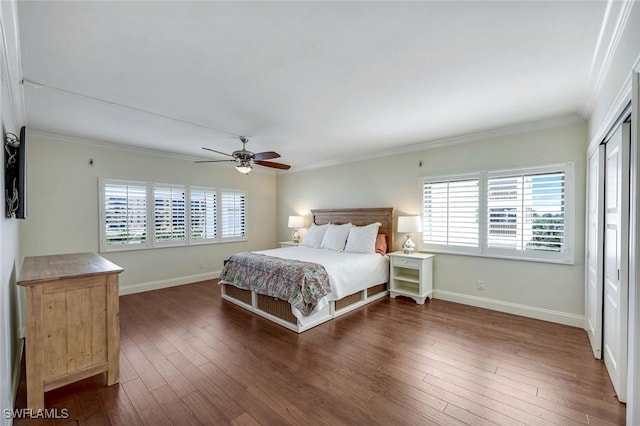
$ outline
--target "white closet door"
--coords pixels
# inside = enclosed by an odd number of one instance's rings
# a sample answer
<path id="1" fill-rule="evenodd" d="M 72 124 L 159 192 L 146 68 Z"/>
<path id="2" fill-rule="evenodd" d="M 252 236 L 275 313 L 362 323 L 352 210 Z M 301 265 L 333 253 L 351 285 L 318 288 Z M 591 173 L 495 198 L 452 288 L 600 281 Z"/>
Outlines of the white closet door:
<path id="1" fill-rule="evenodd" d="M 600 145 L 596 151 L 590 156 L 588 163 L 587 202 L 586 282 L 585 297 L 585 327 L 596 359 L 602 359 L 603 271 L 603 220 L 604 213 L 603 209 L 604 177 L 604 145 Z"/>
<path id="2" fill-rule="evenodd" d="M 604 257 L 603 358 L 619 400 L 625 403 L 626 397 L 628 286 L 628 249 L 629 149 L 629 123 L 624 123 L 606 143 L 605 155 L 606 159 L 605 170 L 605 212 Z"/>

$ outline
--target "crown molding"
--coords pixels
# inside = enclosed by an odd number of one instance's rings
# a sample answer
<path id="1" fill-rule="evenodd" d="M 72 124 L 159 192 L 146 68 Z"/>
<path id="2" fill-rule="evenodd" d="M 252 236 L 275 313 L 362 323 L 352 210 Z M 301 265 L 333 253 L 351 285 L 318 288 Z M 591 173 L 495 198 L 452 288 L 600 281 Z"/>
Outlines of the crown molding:
<path id="1" fill-rule="evenodd" d="M 597 43 L 594 49 L 590 71 L 589 82 L 590 90 L 581 108 L 582 115 L 587 119 L 589 119 L 596 103 L 607 75 L 608 74 L 621 39 L 624 32 L 635 1 L 633 0 L 608 0 L 603 19 Z M 608 41 L 606 49 L 602 50 L 603 43 L 607 39 Z M 618 12 L 617 15 L 613 10 L 614 6 Z M 607 32 L 607 28 L 611 28 L 611 31 Z"/>
<path id="2" fill-rule="evenodd" d="M 287 174 L 301 172 L 344 164 L 408 153 L 484 140 L 509 136 L 547 129 L 557 128 L 580 123 L 584 123 L 585 119 L 576 113 L 528 122 L 466 134 L 412 144 L 386 150 L 379 151 L 368 154 L 359 155 L 357 159 L 337 159 L 302 167 L 297 167 L 292 171 L 279 172 L 278 174 Z"/>
<path id="3" fill-rule="evenodd" d="M 585 121 L 579 114 L 569 114 L 561 116 L 529 122 L 467 134 L 423 142 L 375 152 L 359 156 L 357 160 L 347 159 L 338 159 L 301 167 L 297 167 L 292 171 L 276 171 L 255 168 L 251 173 L 259 173 L 273 175 L 294 173 L 372 159 L 385 157 L 436 148 L 513 135 L 583 123 Z M 36 137 L 55 143 L 69 143 L 85 145 L 91 145 L 103 148 L 112 149 L 162 157 L 189 161 L 202 160 L 204 157 L 186 155 L 181 153 L 138 147 L 99 140 L 76 137 L 35 130 L 27 128 L 27 138 Z M 223 163 L 218 165 L 224 167 L 234 167 Z"/>
<path id="4" fill-rule="evenodd" d="M 591 155 L 606 136 L 631 101 L 632 93 L 632 79 L 633 71 L 630 71 L 625 81 L 620 88 L 599 128 L 595 132 L 590 141 L 587 150 L 587 156 Z"/>
<path id="5" fill-rule="evenodd" d="M 85 138 L 81 138 L 36 130 L 27 128 L 27 139 L 33 138 L 34 136 L 45 141 L 55 143 L 66 143 L 95 146 L 101 148 L 117 150 L 141 154 L 188 161 L 193 161 L 207 159 L 209 158 L 194 156 L 179 153 L 147 148 L 133 146 L 99 140 Z M 268 174 L 269 176 L 277 173 L 269 169 L 258 168 L 254 168 L 251 173 Z M 228 164 L 220 163 L 215 166 L 228 167 L 236 167 L 232 164 Z"/>

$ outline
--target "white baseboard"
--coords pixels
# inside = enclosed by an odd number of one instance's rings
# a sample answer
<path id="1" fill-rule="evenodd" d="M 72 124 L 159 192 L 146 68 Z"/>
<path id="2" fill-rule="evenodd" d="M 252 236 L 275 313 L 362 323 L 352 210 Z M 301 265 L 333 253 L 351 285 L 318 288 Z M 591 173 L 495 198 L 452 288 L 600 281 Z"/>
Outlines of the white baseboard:
<path id="1" fill-rule="evenodd" d="M 434 292 L 434 298 L 497 311 L 548 321 L 580 328 L 584 328 L 584 316 L 541 308 L 502 301 L 436 289 Z"/>
<path id="2" fill-rule="evenodd" d="M 186 276 L 162 280 L 123 286 L 120 287 L 119 292 L 120 296 L 125 295 L 143 292 L 177 286 L 196 282 L 214 279 L 218 278 L 221 271 L 215 271 L 206 273 Z"/>

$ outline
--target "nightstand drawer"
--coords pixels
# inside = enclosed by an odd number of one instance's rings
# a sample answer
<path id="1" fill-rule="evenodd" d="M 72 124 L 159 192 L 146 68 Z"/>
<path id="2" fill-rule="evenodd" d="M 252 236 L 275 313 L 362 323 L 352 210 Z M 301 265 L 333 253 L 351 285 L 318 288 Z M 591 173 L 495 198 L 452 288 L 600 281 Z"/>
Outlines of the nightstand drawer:
<path id="1" fill-rule="evenodd" d="M 393 265 L 395 266 L 411 268 L 415 269 L 419 269 L 422 263 L 422 260 L 418 259 L 413 259 L 397 257 L 393 257 Z"/>

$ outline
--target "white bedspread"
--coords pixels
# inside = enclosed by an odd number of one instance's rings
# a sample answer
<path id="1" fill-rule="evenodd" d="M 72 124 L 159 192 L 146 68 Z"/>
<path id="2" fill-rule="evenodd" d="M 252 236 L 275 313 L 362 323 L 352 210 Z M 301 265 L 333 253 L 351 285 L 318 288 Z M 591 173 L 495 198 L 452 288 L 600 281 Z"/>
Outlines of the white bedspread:
<path id="1" fill-rule="evenodd" d="M 268 250 L 258 251 L 256 253 L 282 258 L 316 263 L 322 265 L 326 270 L 330 280 L 331 292 L 320 301 L 314 312 L 318 312 L 326 307 L 329 301 L 333 301 L 375 285 L 389 282 L 389 258 L 376 253 L 368 254 L 341 252 L 325 249 L 319 249 L 302 246 L 295 246 Z M 302 315 L 296 308 L 291 309 L 298 319 L 302 320 Z"/>

